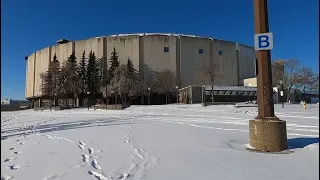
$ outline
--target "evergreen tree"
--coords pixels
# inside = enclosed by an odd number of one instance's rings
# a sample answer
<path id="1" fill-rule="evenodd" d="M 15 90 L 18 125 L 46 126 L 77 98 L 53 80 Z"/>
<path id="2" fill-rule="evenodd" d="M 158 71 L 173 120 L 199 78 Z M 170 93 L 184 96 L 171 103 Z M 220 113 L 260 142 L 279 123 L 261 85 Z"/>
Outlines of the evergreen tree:
<path id="1" fill-rule="evenodd" d="M 56 101 L 60 94 L 60 84 L 59 80 L 60 72 L 60 64 L 58 60 L 57 61 L 56 53 L 53 57 L 53 60 L 49 63 L 49 67 L 47 72 L 41 75 L 42 82 L 43 82 L 41 87 L 42 95 L 47 98 L 51 100 L 56 99 Z"/>
<path id="2" fill-rule="evenodd" d="M 111 80 L 112 80 L 115 75 L 114 75 L 116 68 L 118 68 L 120 64 L 118 60 L 117 52 L 116 51 L 115 46 L 113 49 L 113 53 L 112 51 L 111 55 L 109 63 L 110 61 L 110 67 L 108 72 L 107 83 L 108 84 L 109 84 Z"/>
<path id="3" fill-rule="evenodd" d="M 52 75 L 52 82 L 54 94 L 56 96 L 60 95 L 59 94 L 59 88 L 60 84 L 59 83 L 60 67 L 60 63 L 57 58 L 55 53 L 53 60 L 49 65 L 49 71 L 51 71 Z"/>
<path id="4" fill-rule="evenodd" d="M 69 57 L 66 64 L 67 71 L 66 82 L 68 89 L 68 93 L 69 91 L 70 98 L 74 98 L 78 95 L 79 85 L 79 81 L 77 72 L 78 70 L 76 58 L 74 51 Z"/>
<path id="5" fill-rule="evenodd" d="M 128 78 L 133 79 L 135 79 L 135 73 L 136 69 L 135 71 L 132 61 L 129 59 L 128 59 L 126 67 L 127 67 L 127 74 Z"/>
<path id="6" fill-rule="evenodd" d="M 61 69 L 60 76 L 60 83 L 61 89 L 60 87 L 61 96 L 65 98 L 66 102 L 66 106 L 67 104 L 67 99 L 73 98 L 74 99 L 78 96 L 79 92 L 79 87 L 78 70 L 77 63 L 75 53 L 72 53 L 69 57 L 68 59 L 63 65 Z"/>
<path id="7" fill-rule="evenodd" d="M 82 102 L 83 102 L 82 99 L 83 101 L 83 96 L 85 96 L 87 91 L 87 79 L 86 75 L 87 67 L 85 53 L 85 51 L 83 51 L 82 57 L 81 57 L 78 70 L 79 87 L 79 94 L 80 104 L 83 105 Z"/>
<path id="8" fill-rule="evenodd" d="M 95 56 L 94 52 L 90 51 L 89 56 L 87 68 L 86 74 L 87 80 L 87 89 L 90 93 L 90 97 L 89 97 L 91 102 L 94 103 L 96 100 L 97 95 L 101 94 L 100 93 L 101 80 L 99 64 Z"/>

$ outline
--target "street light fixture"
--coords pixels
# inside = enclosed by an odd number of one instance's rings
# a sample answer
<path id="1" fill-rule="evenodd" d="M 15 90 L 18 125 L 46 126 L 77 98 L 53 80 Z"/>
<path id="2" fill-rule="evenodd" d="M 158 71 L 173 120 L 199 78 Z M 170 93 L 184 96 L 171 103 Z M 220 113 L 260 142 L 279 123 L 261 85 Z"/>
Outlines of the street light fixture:
<path id="1" fill-rule="evenodd" d="M 176 93 L 177 102 L 177 106 L 179 103 L 179 86 L 176 86 L 176 91 L 177 95 Z"/>
<path id="2" fill-rule="evenodd" d="M 151 105 L 151 88 L 149 86 L 147 89 L 149 93 L 149 97 L 148 102 L 149 100 L 149 105 Z"/>
<path id="3" fill-rule="evenodd" d="M 87 103 L 88 109 L 89 111 L 90 101 L 90 92 L 89 91 L 87 92 L 88 98 L 88 102 Z"/>

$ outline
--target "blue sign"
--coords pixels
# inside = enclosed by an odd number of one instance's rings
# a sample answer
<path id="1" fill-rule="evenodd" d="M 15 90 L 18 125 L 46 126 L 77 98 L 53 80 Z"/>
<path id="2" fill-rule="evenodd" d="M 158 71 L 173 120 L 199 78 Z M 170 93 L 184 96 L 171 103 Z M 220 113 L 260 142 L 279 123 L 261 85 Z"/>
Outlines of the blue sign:
<path id="1" fill-rule="evenodd" d="M 254 41 L 255 49 L 256 51 L 265 50 L 269 50 L 273 49 L 273 34 L 271 33 L 262 33 L 260 34 L 255 34 L 254 37 Z"/>

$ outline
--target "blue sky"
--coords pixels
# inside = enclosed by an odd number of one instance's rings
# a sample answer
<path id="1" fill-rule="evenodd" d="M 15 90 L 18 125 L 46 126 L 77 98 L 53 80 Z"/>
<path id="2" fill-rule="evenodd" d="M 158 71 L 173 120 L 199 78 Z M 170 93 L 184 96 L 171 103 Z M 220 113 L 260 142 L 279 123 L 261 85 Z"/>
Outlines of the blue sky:
<path id="1" fill-rule="evenodd" d="M 1 0 L 1 25 L 2 29 L 1 40 L 1 98 L 24 99 L 26 62 L 23 58 L 35 51 L 54 44 L 58 39 L 65 38 L 72 40 L 78 40 L 103 35 L 136 32 L 165 32 L 191 34 L 206 36 L 233 41 L 253 46 L 254 25 L 253 8 L 253 0 L 199 0 L 195 1 L 187 0 L 163 0 L 159 1 L 133 0 L 56 0 L 52 1 L 34 0 Z M 319 0 L 269 0 L 269 15 L 270 31 L 274 33 L 274 47 L 272 51 L 272 59 L 283 59 L 298 58 L 304 64 L 319 72 L 319 16 Z"/>

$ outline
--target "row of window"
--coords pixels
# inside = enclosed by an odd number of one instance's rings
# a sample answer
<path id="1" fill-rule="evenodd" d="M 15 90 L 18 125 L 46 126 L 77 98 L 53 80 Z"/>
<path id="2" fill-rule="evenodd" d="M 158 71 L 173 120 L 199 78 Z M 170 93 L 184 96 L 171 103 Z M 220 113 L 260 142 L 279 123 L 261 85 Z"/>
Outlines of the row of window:
<path id="1" fill-rule="evenodd" d="M 199 54 L 203 54 L 204 52 L 204 50 L 203 49 L 199 49 L 198 52 Z M 169 47 L 164 47 L 164 52 L 169 52 Z M 220 49 L 219 51 L 219 55 L 222 55 L 222 51 Z"/>

